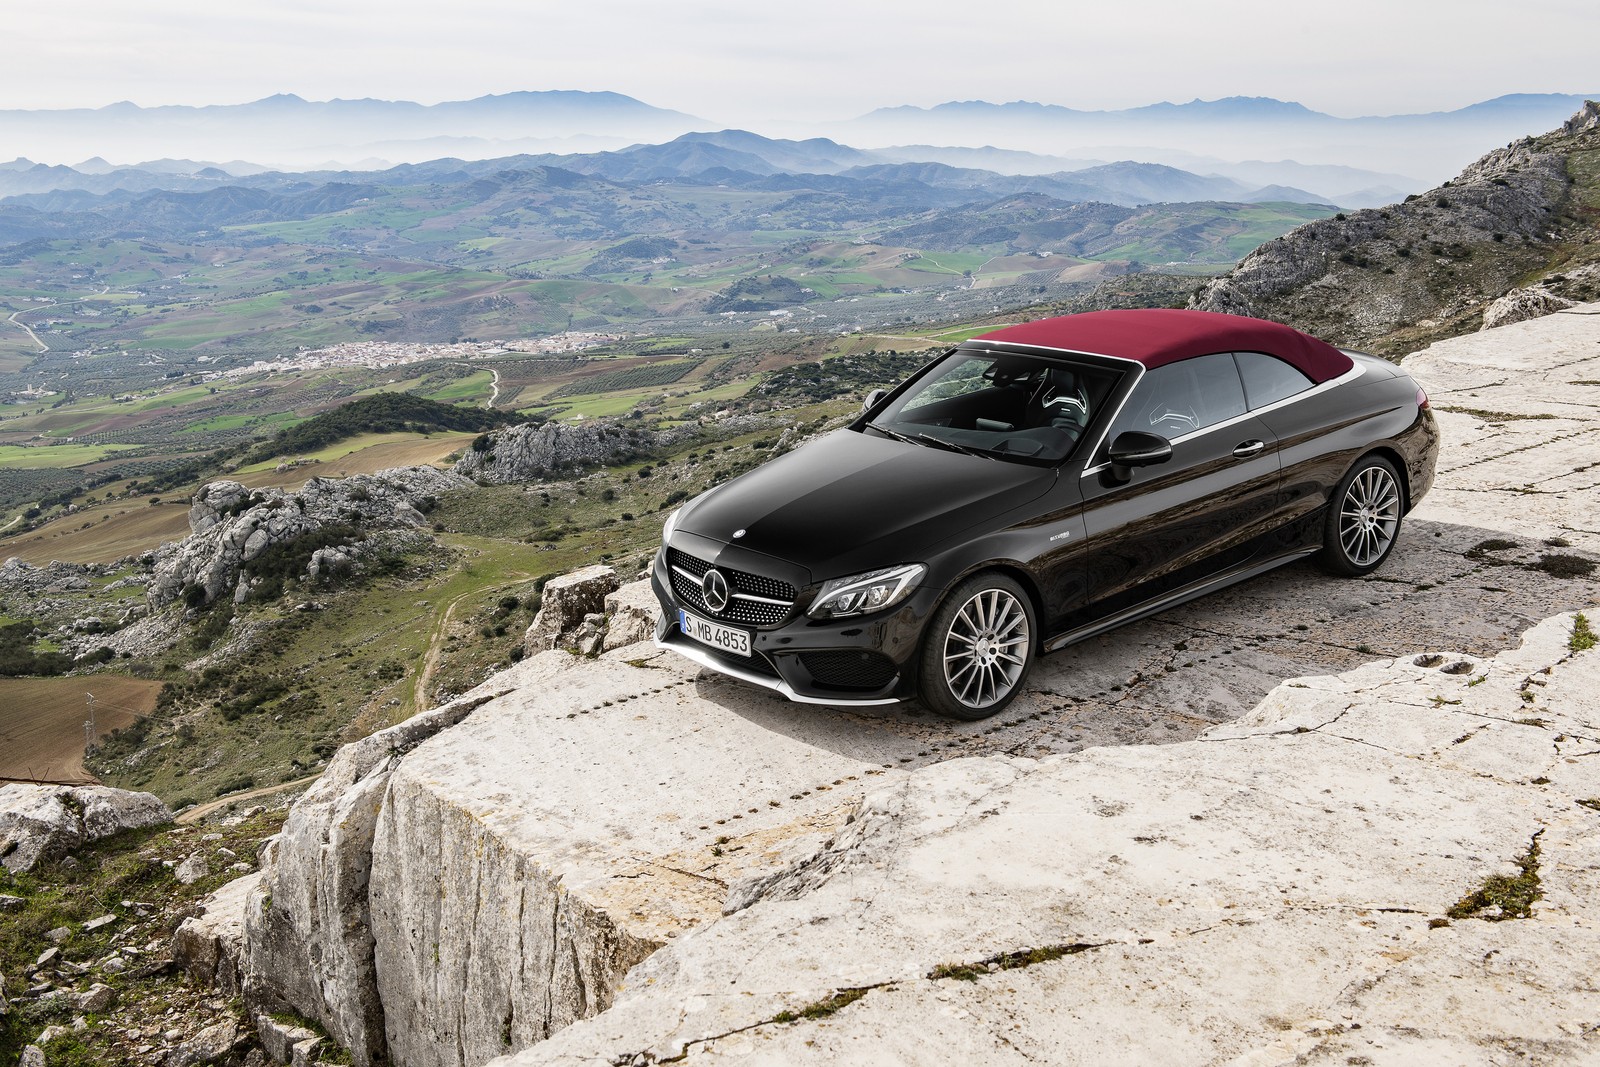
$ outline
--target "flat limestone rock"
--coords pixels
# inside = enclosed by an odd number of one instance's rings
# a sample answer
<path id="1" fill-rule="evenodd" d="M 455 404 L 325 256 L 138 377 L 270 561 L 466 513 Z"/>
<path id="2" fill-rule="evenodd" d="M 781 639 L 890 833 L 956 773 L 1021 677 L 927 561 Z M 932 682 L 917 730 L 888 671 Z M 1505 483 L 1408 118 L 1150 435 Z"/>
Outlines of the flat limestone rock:
<path id="1" fill-rule="evenodd" d="M 1590 302 L 1537 318 L 1437 343 L 1407 358 L 1402 365 L 1428 390 L 1444 439 L 1435 487 L 1416 513 L 1417 518 L 1504 530 L 1530 538 L 1560 538 L 1591 552 L 1600 551 L 1600 469 L 1594 466 L 1600 447 L 1600 379 L 1600 304 Z"/>
<path id="2" fill-rule="evenodd" d="M 472 1064 L 543 1039 L 563 1026 L 608 1008 L 628 969 L 667 943 L 719 918 L 732 884 L 780 869 L 793 854 L 807 853 L 843 825 L 862 783 L 896 775 L 881 768 L 882 754 L 831 751 L 825 734 L 737 712 L 697 695 L 692 669 L 670 656 L 634 646 L 571 669 L 487 704 L 463 722 L 411 752 L 390 777 L 372 843 L 370 905 L 377 979 L 391 1058 L 412 1066 Z"/>
<path id="3" fill-rule="evenodd" d="M 1250 716 L 1180 745 L 1098 749 L 1041 760 L 959 760 L 924 768 L 866 794 L 856 818 L 825 846 L 766 883 L 745 909 L 674 941 L 633 970 L 612 1009 L 495 1065 L 655 1062 L 686 1054 L 690 1062 L 1181 1064 L 1327 1062 L 1480 1062 L 1487 1047 L 1573 1062 L 1594 1057 L 1591 1029 L 1600 1009 L 1591 966 L 1600 946 L 1600 815 L 1577 801 L 1600 797 L 1600 713 L 1568 703 L 1600 687 L 1600 649 L 1571 653 L 1572 618 L 1563 615 L 1534 627 L 1520 648 L 1461 675 L 1407 659 L 1280 687 Z M 1535 850 L 1541 896 L 1527 919 L 1446 918 L 1460 900 Z M 1507 742 L 1493 759 L 1457 751 L 1484 734 Z M 1531 675 L 1545 681 L 1532 706 L 1521 695 Z M 1398 1044 L 1417 1059 L 1382 1058 Z"/>

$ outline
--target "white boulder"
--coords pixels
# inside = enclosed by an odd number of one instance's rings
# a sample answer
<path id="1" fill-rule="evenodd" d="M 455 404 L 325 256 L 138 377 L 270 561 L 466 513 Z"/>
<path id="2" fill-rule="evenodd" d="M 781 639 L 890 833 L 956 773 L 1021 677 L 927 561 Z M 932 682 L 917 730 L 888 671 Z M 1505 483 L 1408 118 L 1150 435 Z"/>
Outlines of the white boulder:
<path id="1" fill-rule="evenodd" d="M 171 823 L 173 815 L 164 803 L 150 793 L 124 791 L 102 786 L 60 786 L 14 783 L 0 786 L 0 863 L 13 872 L 28 870 L 42 860 L 70 853 L 84 844 L 127 830 Z"/>

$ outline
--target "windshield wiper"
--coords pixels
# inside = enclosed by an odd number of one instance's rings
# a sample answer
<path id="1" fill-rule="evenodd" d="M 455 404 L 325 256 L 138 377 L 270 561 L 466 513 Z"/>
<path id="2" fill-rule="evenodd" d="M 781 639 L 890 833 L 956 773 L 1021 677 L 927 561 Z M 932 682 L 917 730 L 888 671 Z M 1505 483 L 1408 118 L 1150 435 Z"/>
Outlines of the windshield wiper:
<path id="1" fill-rule="evenodd" d="M 917 439 L 954 451 L 991 460 L 997 462 L 997 457 L 990 451 L 935 437 L 924 433 L 917 434 Z"/>
<path id="2" fill-rule="evenodd" d="M 884 434 L 892 438 L 906 443 L 917 444 L 917 440 L 911 436 L 890 428 L 881 425 L 875 422 L 870 422 L 866 425 L 872 429 Z"/>
<path id="3" fill-rule="evenodd" d="M 996 456 L 988 451 L 946 440 L 924 433 L 910 435 L 870 421 L 867 426 L 892 438 L 906 443 L 917 444 L 924 443 L 965 454 L 982 457 L 991 460 L 997 460 Z"/>

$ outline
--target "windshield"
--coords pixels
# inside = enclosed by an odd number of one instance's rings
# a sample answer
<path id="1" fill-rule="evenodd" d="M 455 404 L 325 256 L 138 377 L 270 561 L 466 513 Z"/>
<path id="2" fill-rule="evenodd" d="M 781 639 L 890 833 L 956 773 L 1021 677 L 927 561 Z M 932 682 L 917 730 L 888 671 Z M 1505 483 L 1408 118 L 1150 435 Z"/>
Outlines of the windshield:
<path id="1" fill-rule="evenodd" d="M 1105 368 L 1020 353 L 959 349 L 946 356 L 885 409 L 877 413 L 868 426 L 887 435 L 915 443 L 1004 459 L 1053 464 L 1070 456 L 1120 376 Z"/>

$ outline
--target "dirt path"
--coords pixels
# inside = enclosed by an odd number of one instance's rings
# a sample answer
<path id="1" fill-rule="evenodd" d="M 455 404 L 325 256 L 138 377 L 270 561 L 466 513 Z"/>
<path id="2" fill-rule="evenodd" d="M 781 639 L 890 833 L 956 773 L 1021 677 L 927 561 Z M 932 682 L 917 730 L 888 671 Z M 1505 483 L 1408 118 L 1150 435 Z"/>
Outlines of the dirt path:
<path id="1" fill-rule="evenodd" d="M 472 594 L 461 594 L 451 601 L 437 621 L 413 689 L 411 713 L 415 715 L 427 707 L 427 688 L 436 670 L 441 649 L 457 607 L 463 599 Z"/>
<path id="2" fill-rule="evenodd" d="M 457 608 L 465 600 L 472 597 L 483 596 L 524 583 L 533 576 L 525 572 L 515 572 L 515 580 L 461 594 L 450 601 L 436 623 L 413 688 L 411 714 L 418 714 L 428 708 L 427 688 L 436 671 L 441 650 Z"/>
<path id="3" fill-rule="evenodd" d="M 202 805 L 194 806 L 176 817 L 175 821 L 181 825 L 193 824 L 212 812 L 235 803 L 300 787 L 309 785 L 319 779 L 319 774 L 272 786 L 263 787 L 228 795 Z"/>
<path id="4" fill-rule="evenodd" d="M 18 316 L 28 311 L 37 309 L 24 309 L 12 313 L 6 321 L 10 324 L 24 330 L 38 347 L 41 352 L 50 352 L 49 346 L 39 338 L 30 326 L 20 320 Z"/>

